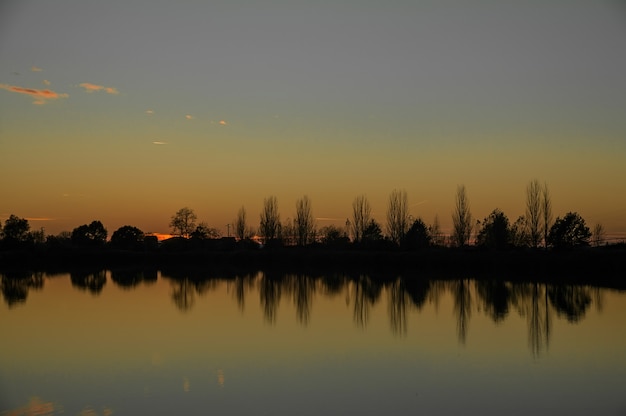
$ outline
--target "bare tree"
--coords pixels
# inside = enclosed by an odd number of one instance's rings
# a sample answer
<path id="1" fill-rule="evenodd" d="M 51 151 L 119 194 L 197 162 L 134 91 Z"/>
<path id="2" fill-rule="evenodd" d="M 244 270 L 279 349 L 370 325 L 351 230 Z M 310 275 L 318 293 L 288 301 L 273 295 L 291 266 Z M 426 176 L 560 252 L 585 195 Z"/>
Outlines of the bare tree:
<path id="1" fill-rule="evenodd" d="M 550 194 L 548 188 L 547 183 L 544 183 L 542 190 L 542 196 L 541 207 L 543 223 L 542 224 L 543 229 L 544 247 L 548 248 L 547 247 L 548 243 L 548 236 L 550 228 L 552 224 L 552 206 Z"/>
<path id="2" fill-rule="evenodd" d="M 594 227 L 592 234 L 592 241 L 593 245 L 597 247 L 601 245 L 604 240 L 605 237 L 605 233 L 603 225 L 599 223 L 596 223 Z"/>
<path id="3" fill-rule="evenodd" d="M 296 202 L 296 212 L 295 223 L 297 238 L 297 243 L 302 246 L 312 242 L 315 234 L 315 224 L 311 206 L 311 202 L 307 195 L 300 199 Z"/>
<path id="4" fill-rule="evenodd" d="M 246 220 L 247 214 L 244 206 L 242 206 L 237 213 L 237 217 L 235 223 L 235 233 L 236 237 L 240 240 L 244 240 L 247 236 L 246 235 Z"/>
<path id="5" fill-rule="evenodd" d="M 278 238 L 280 233 L 280 216 L 278 212 L 278 204 L 277 199 L 274 195 L 264 199 L 264 204 L 263 209 L 260 215 L 260 232 L 266 243 L 271 240 Z"/>
<path id="6" fill-rule="evenodd" d="M 431 237 L 432 241 L 432 244 L 436 246 L 440 246 L 444 244 L 444 243 L 441 232 L 439 220 L 437 215 L 436 214 L 434 220 L 432 224 L 429 228 L 429 233 Z"/>
<path id="7" fill-rule="evenodd" d="M 465 186 L 460 184 L 457 188 L 455 207 L 452 217 L 453 223 L 453 228 L 452 241 L 456 246 L 461 247 L 469 243 L 469 241 L 472 229 L 472 216 L 470 212 L 470 208 L 469 201 L 466 194 Z"/>
<path id="8" fill-rule="evenodd" d="M 367 198 L 365 195 L 359 195 L 354 200 L 352 204 L 353 211 L 352 220 L 350 224 L 354 242 L 361 242 L 363 238 L 364 233 L 370 222 L 371 212 L 371 207 Z"/>
<path id="9" fill-rule="evenodd" d="M 401 239 L 404 237 L 409 227 L 408 198 L 405 190 L 394 190 L 390 193 L 387 214 L 387 231 L 392 241 L 399 244 Z"/>
<path id="10" fill-rule="evenodd" d="M 528 233 L 531 247 L 538 248 L 542 233 L 541 224 L 542 202 L 541 200 L 542 188 L 538 180 L 534 178 L 528 185 L 526 191 L 526 217 Z"/>
<path id="11" fill-rule="evenodd" d="M 197 217 L 193 210 L 187 207 L 184 207 L 177 211 L 171 218 L 170 226 L 172 229 L 173 234 L 183 237 L 188 238 L 192 232 L 196 229 L 196 223 Z"/>

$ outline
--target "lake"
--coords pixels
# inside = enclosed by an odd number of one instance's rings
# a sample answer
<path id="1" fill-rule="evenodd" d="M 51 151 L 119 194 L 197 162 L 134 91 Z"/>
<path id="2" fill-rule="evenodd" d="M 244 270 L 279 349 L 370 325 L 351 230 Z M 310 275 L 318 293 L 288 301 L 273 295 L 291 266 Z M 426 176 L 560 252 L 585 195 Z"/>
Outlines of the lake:
<path id="1" fill-rule="evenodd" d="M 463 279 L 429 280 L 425 276 L 307 275 L 262 272 L 224 277 L 183 270 L 102 270 L 52 274 L 40 273 L 0 274 L 3 300 L 0 304 L 0 415 L 167 415 L 171 414 L 272 415 L 372 414 L 409 415 L 487 414 L 491 415 L 540 414 L 553 415 L 626 414 L 626 292 L 603 288 L 501 280 Z"/>

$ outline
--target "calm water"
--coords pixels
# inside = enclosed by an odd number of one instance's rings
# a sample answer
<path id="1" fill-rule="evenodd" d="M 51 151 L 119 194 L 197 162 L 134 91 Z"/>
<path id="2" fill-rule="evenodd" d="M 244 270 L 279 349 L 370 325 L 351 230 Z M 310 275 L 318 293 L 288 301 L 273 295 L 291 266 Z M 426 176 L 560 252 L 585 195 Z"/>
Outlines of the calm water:
<path id="1" fill-rule="evenodd" d="M 412 277 L 374 281 L 367 276 L 249 275 L 225 278 L 167 272 L 99 272 L 95 273 L 22 275 L 19 279 L 2 276 L 2 298 L 0 306 L 0 415 L 87 415 L 190 414 L 253 415 L 392 414 L 396 415 L 491 414 L 609 415 L 626 413 L 626 293 L 593 287 L 502 283 L 468 280 L 429 281 Z"/>

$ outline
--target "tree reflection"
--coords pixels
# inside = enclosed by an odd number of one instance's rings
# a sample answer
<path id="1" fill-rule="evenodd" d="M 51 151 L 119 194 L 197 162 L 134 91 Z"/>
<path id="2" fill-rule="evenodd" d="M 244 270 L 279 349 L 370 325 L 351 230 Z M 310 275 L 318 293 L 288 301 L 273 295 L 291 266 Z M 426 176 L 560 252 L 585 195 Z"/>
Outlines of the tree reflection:
<path id="1" fill-rule="evenodd" d="M 408 277 L 403 279 L 404 285 L 404 289 L 406 290 L 409 297 L 414 306 L 420 311 L 430 297 L 431 293 L 432 284 L 430 280 L 422 277 L 415 276 L 413 277 Z"/>
<path id="2" fill-rule="evenodd" d="M 43 273 L 26 271 L 13 271 L 0 274 L 0 290 L 6 303 L 11 308 L 19 304 L 25 303 L 30 289 L 43 289 L 44 280 Z"/>
<path id="3" fill-rule="evenodd" d="M 157 279 L 157 271 L 152 269 L 120 269 L 111 271 L 111 280 L 117 284 L 120 287 L 124 289 L 131 289 L 142 283 L 154 283 Z"/>
<path id="4" fill-rule="evenodd" d="M 242 276 L 237 275 L 229 284 L 229 290 L 232 289 L 237 303 L 240 310 L 244 311 L 245 307 L 245 303 L 246 291 L 248 291 L 254 287 L 255 277 L 250 274 L 246 274 Z"/>
<path id="5" fill-rule="evenodd" d="M 366 327 L 368 322 L 370 309 L 377 301 L 381 294 L 382 286 L 378 281 L 374 281 L 365 275 L 360 275 L 352 281 L 354 303 L 353 314 L 353 319 L 356 325 L 362 328 Z"/>
<path id="6" fill-rule="evenodd" d="M 80 290 L 85 290 L 94 295 L 99 295 L 106 283 L 106 270 L 98 270 L 93 272 L 79 271 L 70 272 L 70 278 L 72 286 Z"/>
<path id="7" fill-rule="evenodd" d="M 465 344 L 467 337 L 467 333 L 469 324 L 469 320 L 471 316 L 472 299 L 470 289 L 470 284 L 469 280 L 463 279 L 459 279 L 451 282 L 449 286 L 451 291 L 454 303 L 454 311 L 457 321 L 457 333 L 458 339 L 461 344 Z"/>
<path id="8" fill-rule="evenodd" d="M 477 295 L 482 301 L 485 312 L 495 323 L 500 322 L 508 315 L 509 309 L 509 305 L 511 301 L 511 293 L 510 289 L 504 281 L 500 280 L 481 280 L 476 282 L 476 289 Z"/>
<path id="9" fill-rule="evenodd" d="M 189 311 L 193 306 L 195 302 L 195 293 L 196 289 L 192 281 L 186 278 L 171 282 L 172 286 L 171 298 L 176 306 L 180 311 L 185 312 Z"/>
<path id="10" fill-rule="evenodd" d="M 285 280 L 288 288 L 288 291 L 292 293 L 294 303 L 296 307 L 296 314 L 298 322 L 306 326 L 310 319 L 312 304 L 312 300 L 315 293 L 315 279 L 306 275 L 296 274 L 288 275 Z"/>
<path id="11" fill-rule="evenodd" d="M 271 273 L 265 273 L 260 280 L 259 291 L 260 301 L 266 321 L 272 324 L 276 322 L 276 317 L 282 291 L 282 282 L 279 275 Z"/>
<path id="12" fill-rule="evenodd" d="M 388 306 L 391 330 L 395 334 L 406 334 L 407 330 L 407 306 L 409 297 L 406 290 L 404 279 L 396 278 L 391 284 L 388 289 Z"/>
<path id="13" fill-rule="evenodd" d="M 570 285 L 560 285 L 556 286 L 550 286 L 548 290 L 548 297 L 551 303 L 556 310 L 559 316 L 564 315 L 569 322 L 577 322 L 582 319 L 591 303 L 592 298 L 590 289 L 586 287 Z"/>

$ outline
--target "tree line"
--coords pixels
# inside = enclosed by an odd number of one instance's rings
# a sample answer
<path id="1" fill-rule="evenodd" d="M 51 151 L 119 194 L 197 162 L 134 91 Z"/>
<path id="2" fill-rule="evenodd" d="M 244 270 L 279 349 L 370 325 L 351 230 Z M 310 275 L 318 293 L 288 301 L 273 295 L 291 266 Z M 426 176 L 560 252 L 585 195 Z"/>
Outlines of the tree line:
<path id="1" fill-rule="evenodd" d="M 553 220 L 551 196 L 547 185 L 535 179 L 527 184 L 525 214 L 512 221 L 497 207 L 483 220 L 474 221 L 467 191 L 463 184 L 457 187 L 452 215 L 452 233 L 446 236 L 441 232 L 438 216 L 428 226 L 421 217 L 414 218 L 410 215 L 407 191 L 395 189 L 389 195 L 384 226 L 372 217 L 372 210 L 367 196 L 363 194 L 354 197 L 351 214 L 344 226 L 329 225 L 318 228 L 313 214 L 312 201 L 306 195 L 296 201 L 294 219 L 281 220 L 277 197 L 271 196 L 264 199 L 257 228 L 250 222 L 244 205 L 239 209 L 233 224 L 234 239 L 242 244 L 276 246 L 304 246 L 317 245 L 417 249 L 435 246 L 459 247 L 474 246 L 498 250 L 517 248 L 567 248 L 601 244 L 604 240 L 604 228 L 598 223 L 592 232 L 578 213 L 570 212 Z M 131 225 L 125 225 L 113 232 L 109 242 L 107 230 L 101 222 L 96 220 L 55 236 L 45 234 L 44 229 L 31 230 L 27 219 L 12 215 L 0 226 L 0 241 L 5 249 L 27 244 L 52 246 L 67 244 L 96 247 L 108 244 L 121 249 L 145 248 L 146 244 L 156 246 L 156 238 Z M 199 222 L 194 210 L 184 206 L 171 217 L 170 225 L 172 234 L 180 239 L 196 241 L 221 239 L 220 231 L 204 222 Z"/>

